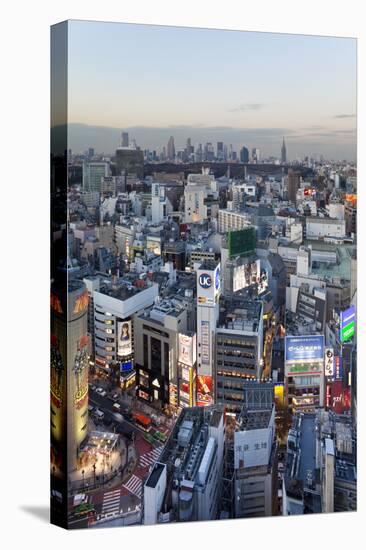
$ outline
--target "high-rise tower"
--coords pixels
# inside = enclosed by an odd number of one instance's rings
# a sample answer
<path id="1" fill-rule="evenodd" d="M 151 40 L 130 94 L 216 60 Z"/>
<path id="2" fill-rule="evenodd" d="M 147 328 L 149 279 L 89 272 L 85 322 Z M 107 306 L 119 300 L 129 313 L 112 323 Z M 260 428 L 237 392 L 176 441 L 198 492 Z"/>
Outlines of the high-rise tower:
<path id="1" fill-rule="evenodd" d="M 167 147 L 167 156 L 169 160 L 174 160 L 175 158 L 175 152 L 174 137 L 172 136 L 170 136 Z"/>
<path id="2" fill-rule="evenodd" d="M 283 136 L 283 143 L 281 149 L 281 161 L 282 163 L 286 163 L 286 149 L 285 140 Z"/>

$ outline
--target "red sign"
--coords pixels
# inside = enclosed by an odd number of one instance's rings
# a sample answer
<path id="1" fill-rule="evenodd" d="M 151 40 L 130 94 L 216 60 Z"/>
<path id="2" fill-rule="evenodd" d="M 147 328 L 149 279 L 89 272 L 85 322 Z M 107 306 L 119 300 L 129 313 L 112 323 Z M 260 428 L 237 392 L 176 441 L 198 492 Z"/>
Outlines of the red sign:
<path id="1" fill-rule="evenodd" d="M 349 388 L 344 389 L 343 384 L 341 380 L 335 380 L 332 384 L 331 389 L 330 406 L 331 410 L 337 414 L 341 414 L 350 408 L 350 393 Z"/>
<path id="2" fill-rule="evenodd" d="M 197 406 L 203 406 L 212 405 L 213 401 L 212 393 L 213 385 L 213 380 L 212 376 L 204 375 L 197 375 Z"/>
<path id="3" fill-rule="evenodd" d="M 62 314 L 63 312 L 61 305 L 60 299 L 55 294 L 51 293 L 50 304 L 51 304 L 51 308 L 58 313 Z"/>

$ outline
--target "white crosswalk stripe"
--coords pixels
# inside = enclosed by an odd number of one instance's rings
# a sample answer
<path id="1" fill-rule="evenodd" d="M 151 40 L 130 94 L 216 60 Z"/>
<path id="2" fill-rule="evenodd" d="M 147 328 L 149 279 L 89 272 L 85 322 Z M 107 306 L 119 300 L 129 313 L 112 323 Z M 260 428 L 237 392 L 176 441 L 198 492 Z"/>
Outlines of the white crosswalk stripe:
<path id="1" fill-rule="evenodd" d="M 155 463 L 158 459 L 161 453 L 163 446 L 158 446 L 160 447 L 155 448 L 148 452 L 143 455 L 140 456 L 139 462 L 143 467 L 147 467 Z"/>
<path id="2" fill-rule="evenodd" d="M 140 478 L 133 474 L 127 483 L 122 486 L 127 489 L 130 492 L 139 498 L 141 498 L 142 492 L 142 481 Z"/>
<path id="3" fill-rule="evenodd" d="M 106 515 L 120 512 L 120 507 L 121 489 L 116 490 L 104 493 L 103 499 L 102 510 L 102 515 Z"/>

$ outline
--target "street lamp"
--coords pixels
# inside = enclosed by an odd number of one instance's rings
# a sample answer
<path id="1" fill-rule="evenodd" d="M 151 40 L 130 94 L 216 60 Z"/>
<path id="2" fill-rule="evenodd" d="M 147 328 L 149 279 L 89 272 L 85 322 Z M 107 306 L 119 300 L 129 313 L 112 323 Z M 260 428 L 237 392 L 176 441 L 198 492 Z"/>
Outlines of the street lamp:
<path id="1" fill-rule="evenodd" d="M 94 462 L 93 466 L 94 476 L 94 487 L 96 484 L 96 465 Z"/>

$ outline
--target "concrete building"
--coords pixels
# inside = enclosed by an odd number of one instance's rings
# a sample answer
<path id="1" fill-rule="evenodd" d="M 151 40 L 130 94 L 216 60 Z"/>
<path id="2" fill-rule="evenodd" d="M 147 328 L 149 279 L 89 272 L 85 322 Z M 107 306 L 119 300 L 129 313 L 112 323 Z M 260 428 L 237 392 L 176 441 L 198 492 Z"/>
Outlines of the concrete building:
<path id="1" fill-rule="evenodd" d="M 216 402 L 224 404 L 227 410 L 234 414 L 238 414 L 242 408 L 244 391 L 248 380 L 260 379 L 263 367 L 262 361 L 263 351 L 263 307 L 261 301 L 253 301 L 239 296 L 225 297 L 220 305 L 220 316 L 217 324 L 216 335 L 215 380 L 215 398 Z"/>
<path id="2" fill-rule="evenodd" d="M 292 202 L 292 203 L 296 203 L 296 198 L 297 190 L 299 189 L 300 185 L 300 173 L 291 169 L 289 169 L 287 177 L 287 192 L 288 200 Z"/>
<path id="3" fill-rule="evenodd" d="M 298 414 L 294 417 L 293 424 L 288 437 L 286 462 L 283 486 L 283 515 L 293 515 L 297 514 L 356 510 L 357 502 L 356 449 L 356 438 L 351 419 L 346 416 L 320 410 L 312 414 Z"/>
<path id="4" fill-rule="evenodd" d="M 187 332 L 187 312 L 183 306 L 173 304 L 170 300 L 159 300 L 152 308 L 134 316 L 135 351 L 136 385 L 136 396 L 150 403 L 160 403 L 161 407 L 171 406 L 177 407 L 179 402 L 178 389 L 178 334 Z"/>
<path id="5" fill-rule="evenodd" d="M 275 437 L 275 407 L 272 403 L 272 408 L 247 410 L 245 407 L 238 419 L 237 426 L 234 436 L 234 473 L 235 517 L 260 517 L 277 515 L 277 447 Z"/>
<path id="6" fill-rule="evenodd" d="M 144 486 L 144 514 L 143 523 L 148 524 L 180 521 L 200 521 L 218 518 L 220 497 L 224 446 L 224 416 L 221 407 L 213 406 L 211 407 L 196 407 L 183 409 L 178 419 L 159 459 L 153 468 Z"/>
<path id="7" fill-rule="evenodd" d="M 151 200 L 151 211 L 152 219 L 151 217 L 153 223 L 159 223 L 166 218 L 167 214 L 167 207 L 166 190 L 165 186 L 158 183 L 152 183 Z"/>
<path id="8" fill-rule="evenodd" d="M 132 280 L 113 278 L 115 279 L 102 279 L 99 290 L 93 291 L 94 309 L 95 347 L 95 366 L 108 371 L 110 364 L 120 363 L 122 368 L 124 362 L 133 360 L 134 346 L 134 336 L 132 319 L 133 315 L 152 305 L 158 294 L 158 286 L 146 279 Z"/>
<path id="9" fill-rule="evenodd" d="M 341 239 L 346 236 L 346 224 L 345 220 L 339 219 L 328 218 L 306 217 L 306 235 L 307 239 L 323 239 L 326 237 L 333 237 Z"/>
<path id="10" fill-rule="evenodd" d="M 184 192 L 184 217 L 185 223 L 196 223 L 205 220 L 211 220 L 217 217 L 219 207 L 218 194 L 218 188 L 214 177 L 208 173 L 204 173 L 200 174 L 188 174 L 187 183 Z"/>

